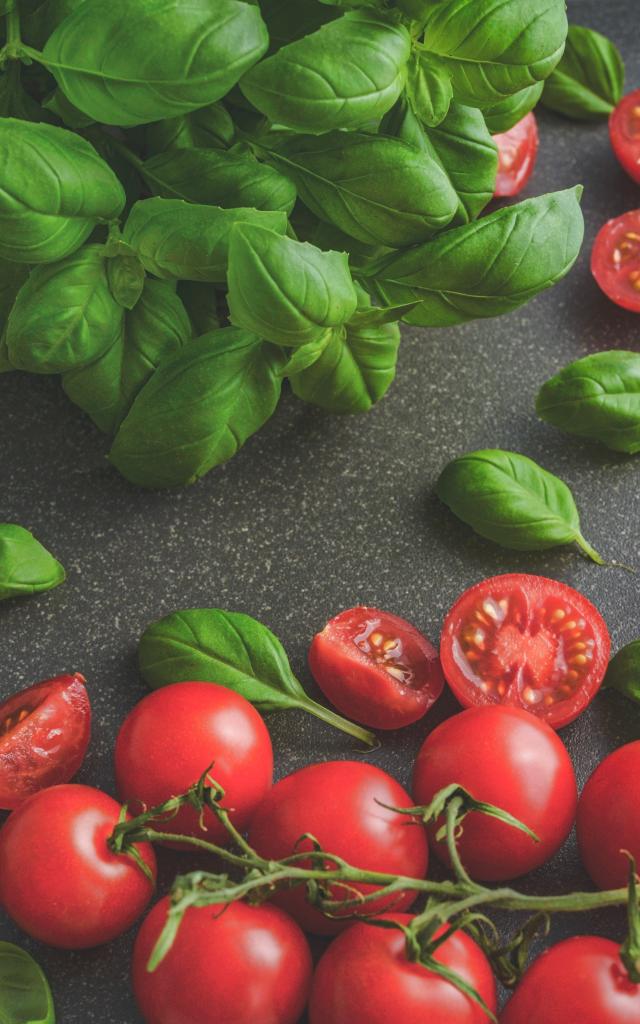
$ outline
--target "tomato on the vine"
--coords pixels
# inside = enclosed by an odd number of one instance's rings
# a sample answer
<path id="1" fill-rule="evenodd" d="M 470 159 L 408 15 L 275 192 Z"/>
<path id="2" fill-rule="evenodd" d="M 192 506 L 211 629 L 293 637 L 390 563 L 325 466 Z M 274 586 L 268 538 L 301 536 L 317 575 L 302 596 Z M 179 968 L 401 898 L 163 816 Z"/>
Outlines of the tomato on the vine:
<path id="1" fill-rule="evenodd" d="M 609 130 L 612 147 L 619 162 L 633 180 L 640 183 L 640 88 L 622 98 L 611 114 L 609 120 Z"/>
<path id="2" fill-rule="evenodd" d="M 498 147 L 498 171 L 494 196 L 499 197 L 509 197 L 517 195 L 527 185 L 535 166 L 539 143 L 537 123 L 534 113 L 530 111 L 508 131 L 494 135 L 493 138 Z"/>
<path id="3" fill-rule="evenodd" d="M 622 851 L 629 852 L 640 866 L 640 741 L 635 741 L 619 748 L 604 759 L 588 780 L 579 799 L 577 817 L 577 830 L 580 853 L 585 868 L 596 885 L 603 890 L 626 886 L 629 873 L 629 859 Z"/>
<path id="4" fill-rule="evenodd" d="M 591 271 L 601 290 L 617 305 L 633 312 L 640 312 L 640 209 L 634 209 L 606 222 L 597 235 L 593 245 L 591 256 Z"/>
<path id="5" fill-rule="evenodd" d="M 444 683 L 437 651 L 425 636 L 407 621 L 395 615 L 372 607 L 359 606 L 347 610 L 332 618 L 313 639 L 308 656 L 312 674 L 325 695 L 342 713 L 355 720 L 376 729 L 395 729 L 415 722 L 425 714 L 441 694 Z"/>

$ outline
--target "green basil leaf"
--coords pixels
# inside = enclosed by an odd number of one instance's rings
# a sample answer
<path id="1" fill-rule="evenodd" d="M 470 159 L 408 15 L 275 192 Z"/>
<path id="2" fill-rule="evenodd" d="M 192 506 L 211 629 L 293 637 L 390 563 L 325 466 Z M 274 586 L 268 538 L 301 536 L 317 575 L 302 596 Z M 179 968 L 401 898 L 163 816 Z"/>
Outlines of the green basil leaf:
<path id="1" fill-rule="evenodd" d="M 26 10 L 21 18 L 21 35 L 24 42 L 41 49 L 57 27 L 71 14 L 79 7 L 83 0 L 42 0 L 35 5 L 33 10 Z M 21 14 L 24 4 L 20 2 Z"/>
<path id="2" fill-rule="evenodd" d="M 417 303 L 413 302 L 401 305 L 377 307 L 379 306 L 370 306 L 364 309 L 359 309 L 349 321 L 349 326 L 356 328 L 375 326 L 396 322 L 404 317 L 414 308 Z"/>
<path id="3" fill-rule="evenodd" d="M 121 306 L 129 310 L 133 309 L 139 299 L 143 289 L 145 280 L 145 272 L 141 261 L 136 252 L 126 243 L 120 239 L 109 243 L 106 253 L 108 257 L 107 264 L 107 274 L 110 290 L 117 303 Z"/>
<path id="4" fill-rule="evenodd" d="M 152 155 L 164 152 L 169 148 L 180 149 L 201 148 L 226 149 L 234 143 L 235 127 L 231 116 L 221 103 L 214 103 L 182 116 L 155 122 L 147 127 L 145 137 L 147 152 Z"/>
<path id="5" fill-rule="evenodd" d="M 10 942 L 0 942 L 0 1024 L 55 1024 L 55 1014 L 53 1001 L 49 985 L 43 972 L 34 959 L 24 950 Z"/>
<path id="6" fill-rule="evenodd" d="M 0 523 L 0 599 L 33 594 L 49 590 L 63 583 L 66 577 L 65 569 L 36 539 L 29 531 L 16 524 Z"/>
<path id="7" fill-rule="evenodd" d="M 492 135 L 503 133 L 511 129 L 535 107 L 541 97 L 545 83 L 540 82 L 519 91 L 488 107 L 483 107 L 483 113 L 486 125 Z"/>
<path id="8" fill-rule="evenodd" d="M 282 377 L 288 376 L 291 377 L 313 365 L 320 357 L 332 340 L 333 332 L 327 331 L 317 339 L 298 347 L 293 350 L 286 364 L 281 368 L 280 372 Z"/>
<path id="9" fill-rule="evenodd" d="M 109 457 L 118 470 L 133 483 L 152 488 L 170 487 L 193 483 L 211 469 L 232 457 L 250 436 L 258 430 L 274 412 L 282 389 L 279 368 L 284 358 L 278 349 L 237 328 L 225 328 L 190 341 L 178 355 L 162 363 L 138 396 L 117 434 Z"/>
<path id="10" fill-rule="evenodd" d="M 227 270 L 229 239 L 232 226 L 236 223 L 251 223 L 282 234 L 286 231 L 287 223 L 286 213 L 279 211 L 261 211 L 250 209 L 224 209 L 214 206 L 190 204 L 180 200 L 154 198 L 140 201 L 135 204 L 124 228 L 123 237 L 137 252 L 146 270 L 160 278 L 225 283 Z"/>
<path id="11" fill-rule="evenodd" d="M 547 108 L 573 119 L 585 120 L 607 117 L 621 99 L 624 85 L 624 65 L 617 47 L 606 37 L 591 29 L 572 24 L 569 28 L 566 46 L 562 59 L 544 86 L 541 103 Z"/>
<path id="12" fill-rule="evenodd" d="M 601 442 L 613 450 L 633 454 L 640 451 L 640 354 L 631 351 L 614 350 L 597 353 L 580 359 L 565 367 L 543 385 L 536 399 L 536 410 L 541 419 L 568 433 Z"/>
<path id="13" fill-rule="evenodd" d="M 446 70 L 430 61 L 418 53 L 414 53 L 410 62 L 406 89 L 410 104 L 419 120 L 426 125 L 433 126 L 440 124 L 448 112 L 453 96 L 453 89 L 450 77 Z"/>
<path id="14" fill-rule="evenodd" d="M 100 0 L 87 0 L 60 24 L 46 44 L 41 59 L 69 100 L 82 111 L 102 123 L 123 126 L 139 125 L 186 113 L 219 100 L 265 52 L 268 44 L 267 30 L 256 6 L 236 0 L 217 0 L 213 5 L 207 0 L 149 0 L 132 5 L 129 0 L 111 0 L 107 6 Z"/>
<path id="15" fill-rule="evenodd" d="M 231 322 L 280 345 L 295 347 L 320 338 L 328 329 L 342 324 L 350 319 L 357 307 L 357 296 L 350 272 L 346 253 L 324 252 L 307 243 L 301 243 L 254 225 L 237 224 L 232 231 L 229 250 L 228 299 Z"/>
<path id="16" fill-rule="evenodd" d="M 464 522 L 480 535 L 506 548 L 529 551 L 546 549 L 574 542 L 592 559 L 601 564 L 602 560 L 581 534 L 579 515 L 571 491 L 564 482 L 524 455 L 496 449 L 475 451 L 454 459 L 443 469 L 436 486 L 438 497 Z"/>
<path id="17" fill-rule="evenodd" d="M 287 45 L 255 66 L 241 80 L 240 87 L 250 102 L 273 122 L 304 132 L 319 134 L 335 129 L 356 129 L 380 118 L 396 101 L 405 83 L 411 42 L 407 28 L 371 11 L 351 11 L 301 39 Z"/>
<path id="18" fill-rule="evenodd" d="M 458 324 L 475 318 L 496 316 L 513 310 L 566 275 L 577 258 L 583 235 L 583 221 L 579 206 L 581 187 L 530 199 L 499 210 L 473 223 L 455 228 L 407 252 L 383 258 L 366 268 L 367 279 L 375 286 L 380 297 L 388 305 L 420 299 L 420 304 L 404 318 L 408 323 L 436 327 Z"/>
<path id="19" fill-rule="evenodd" d="M 314 0 L 297 0 L 292 4 L 291 0 L 261 0 L 260 5 L 261 13 L 268 29 L 271 52 L 291 42 L 312 34 L 323 25 L 340 16 L 341 12 L 321 4 Z"/>
<path id="20" fill-rule="evenodd" d="M 604 687 L 614 689 L 630 699 L 640 703 L 640 640 L 635 640 L 623 647 L 610 661 L 604 681 Z"/>
<path id="21" fill-rule="evenodd" d="M 95 122 L 71 103 L 60 89 L 56 88 L 48 98 L 44 100 L 42 106 L 53 113 L 61 120 L 65 127 L 81 133 L 86 128 Z"/>
<path id="22" fill-rule="evenodd" d="M 192 325 L 193 336 L 197 337 L 201 335 L 217 329 L 221 326 L 217 305 L 217 294 L 214 288 L 208 283 L 185 281 L 180 281 L 177 287 L 177 292 L 187 312 Z"/>
<path id="23" fill-rule="evenodd" d="M 35 124 L 12 118 L 2 118 L 0 122 L 0 150 L 4 155 L 0 169 L 0 258 L 29 263 L 51 262 L 65 257 L 82 244 L 98 222 L 116 218 L 124 207 L 125 195 L 117 178 L 88 142 L 72 132 L 43 123 Z"/>

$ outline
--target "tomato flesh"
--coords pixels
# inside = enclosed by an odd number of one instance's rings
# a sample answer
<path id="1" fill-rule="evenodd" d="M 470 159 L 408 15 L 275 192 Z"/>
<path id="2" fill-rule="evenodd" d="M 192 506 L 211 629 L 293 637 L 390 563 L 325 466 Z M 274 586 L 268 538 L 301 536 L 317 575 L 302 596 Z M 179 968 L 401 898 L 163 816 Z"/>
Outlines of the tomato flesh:
<path id="1" fill-rule="evenodd" d="M 621 165 L 634 181 L 640 182 L 640 88 L 625 96 L 618 104 L 610 116 L 609 121 L 609 130 L 612 147 L 617 158 Z"/>
<path id="2" fill-rule="evenodd" d="M 640 312 L 640 210 L 632 210 L 616 218 L 609 220 L 599 231 L 594 242 L 591 255 L 591 271 L 601 290 L 617 305 L 633 312 Z"/>
<path id="3" fill-rule="evenodd" d="M 0 707 L 0 809 L 11 810 L 16 808 L 34 793 L 46 787 L 69 782 L 79 769 L 83 761 L 90 738 L 91 708 L 83 676 L 76 674 L 62 675 L 38 683 L 8 698 Z"/>
<path id="4" fill-rule="evenodd" d="M 498 170 L 494 196 L 499 197 L 511 197 L 521 192 L 531 177 L 536 163 L 539 141 L 537 122 L 534 113 L 530 112 L 506 132 L 497 134 L 493 138 L 498 147 Z"/>
<path id="5" fill-rule="evenodd" d="M 625 745 L 607 756 L 595 770 L 585 785 L 579 801 L 577 819 L 577 832 L 581 859 L 593 882 L 601 889 L 618 888 L 627 885 L 630 861 L 623 851 L 628 851 L 640 865 L 640 816 L 638 812 L 640 805 L 640 740 Z"/>
<path id="6" fill-rule="evenodd" d="M 310 667 L 314 678 L 328 699 L 344 714 L 361 723 L 377 729 L 395 729 L 415 722 L 425 714 L 441 694 L 444 684 L 438 653 L 431 643 L 410 623 L 395 615 L 372 607 L 358 606 L 345 611 L 330 620 L 321 632 L 314 637 L 308 655 Z"/>
<path id="7" fill-rule="evenodd" d="M 610 640 L 606 625 L 596 608 L 579 592 L 557 581 L 527 574 L 507 574 L 482 581 L 463 593 L 446 617 L 441 638 L 441 660 L 445 676 L 456 697 L 464 706 L 502 704 L 528 710 L 558 729 L 574 720 L 594 697 L 603 680 L 610 654 Z"/>

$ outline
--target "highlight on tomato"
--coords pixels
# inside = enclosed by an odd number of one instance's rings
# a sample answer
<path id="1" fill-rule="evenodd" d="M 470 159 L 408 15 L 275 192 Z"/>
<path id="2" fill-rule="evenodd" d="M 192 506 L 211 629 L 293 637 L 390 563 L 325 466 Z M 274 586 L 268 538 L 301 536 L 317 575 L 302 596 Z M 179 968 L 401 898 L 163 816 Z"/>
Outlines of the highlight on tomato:
<path id="1" fill-rule="evenodd" d="M 376 729 L 395 729 L 411 724 L 423 716 L 440 696 L 444 683 L 437 651 L 426 637 L 407 621 L 391 613 L 367 606 L 359 606 L 344 611 L 330 620 L 313 639 L 308 655 L 309 665 L 314 678 L 330 702 L 349 718 Z"/>
<path id="2" fill-rule="evenodd" d="M 603 890 L 626 886 L 629 873 L 629 860 L 623 851 L 629 852 L 640 866 L 640 741 L 635 741 L 619 748 L 605 758 L 595 770 L 587 782 L 579 799 L 577 817 L 577 830 L 580 855 L 585 868 L 595 884 Z"/>
<path id="3" fill-rule="evenodd" d="M 13 810 L 34 793 L 46 787 L 69 782 L 81 767 L 90 740 L 91 708 L 84 677 L 77 673 L 60 675 L 38 683 L 13 695 L 0 704 L 0 810 Z"/>
<path id="4" fill-rule="evenodd" d="M 493 138 L 498 147 L 498 170 L 494 196 L 499 197 L 508 197 L 515 196 L 523 190 L 533 173 L 537 157 L 539 142 L 537 122 L 533 112 L 529 112 L 508 131 L 494 135 Z"/>
<path id="5" fill-rule="evenodd" d="M 610 138 L 613 150 L 620 164 L 633 180 L 640 183 L 640 88 L 623 97 L 611 114 L 609 120 L 609 128 Z"/>
<path id="6" fill-rule="evenodd" d="M 640 210 L 636 208 L 608 221 L 599 231 L 593 245 L 591 255 L 591 272 L 602 291 L 617 305 L 633 312 L 640 312 Z"/>
<path id="7" fill-rule="evenodd" d="M 506 574 L 481 581 L 463 593 L 446 616 L 441 637 L 441 661 L 445 677 L 454 694 L 463 706 L 502 704 L 526 710 L 557 729 L 573 721 L 589 704 L 601 686 L 609 660 L 610 639 L 606 624 L 594 605 L 578 591 L 557 581 L 530 574 Z"/>

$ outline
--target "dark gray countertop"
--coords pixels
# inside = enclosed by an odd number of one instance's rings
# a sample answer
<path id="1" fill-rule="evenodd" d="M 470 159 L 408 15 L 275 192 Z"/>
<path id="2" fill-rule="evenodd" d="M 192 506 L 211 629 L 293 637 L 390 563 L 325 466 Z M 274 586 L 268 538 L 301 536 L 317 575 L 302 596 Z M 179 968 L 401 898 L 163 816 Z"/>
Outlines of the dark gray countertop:
<path id="1" fill-rule="evenodd" d="M 605 219 L 640 205 L 640 190 L 623 174 L 610 151 L 606 124 L 580 126 L 542 113 L 540 160 L 527 195 L 583 183 L 587 236 L 580 261 L 566 281 L 509 316 L 443 331 L 405 330 L 397 380 L 388 397 L 371 414 L 357 418 L 331 418 L 286 395 L 273 419 L 232 462 L 189 489 L 174 493 L 145 493 L 128 486 L 104 460 L 104 439 L 64 396 L 55 380 L 17 374 L 0 376 L 3 431 L 0 461 L 0 518 L 29 526 L 69 570 L 69 583 L 46 596 L 0 605 L 2 695 L 60 671 L 79 670 L 87 676 L 94 710 L 94 736 L 78 780 L 113 791 L 112 749 L 119 723 L 145 691 L 134 666 L 137 639 L 147 623 L 176 608 L 215 605 L 247 612 L 263 620 L 281 637 L 301 678 L 311 687 L 304 656 L 312 635 L 334 612 L 362 601 L 406 616 L 436 641 L 444 613 L 462 590 L 482 577 L 512 570 L 550 575 L 581 589 L 603 611 L 616 648 L 639 635 L 639 577 L 592 565 L 571 549 L 531 555 L 505 552 L 475 536 L 440 506 L 432 491 L 439 469 L 452 456 L 477 447 L 505 447 L 525 452 L 571 484 L 581 511 L 585 536 L 606 556 L 639 565 L 638 462 L 562 435 L 536 420 L 532 403 L 539 384 L 566 362 L 599 349 L 640 345 L 640 317 L 615 309 L 591 281 L 588 266 L 591 241 Z M 128 984 L 130 936 L 104 949 L 76 955 L 52 951 L 29 941 L 0 915 L 0 938 L 19 942 L 32 950 L 49 974 L 61 1024 L 139 1024 Z M 640 735 L 640 711 L 616 697 L 601 695 L 582 718 L 562 732 L 582 783 L 604 753 Z M 353 756 L 348 739 L 299 712 L 269 716 L 280 776 L 315 758 Z M 569 5 L 572 18 L 612 35 L 628 61 L 627 90 L 640 84 L 640 56 L 634 0 L 577 0 Z M 371 759 L 407 784 L 414 756 L 427 731 L 456 707 L 447 695 L 425 721 L 389 737 Z M 544 893 L 587 885 L 571 840 L 550 865 L 525 884 Z M 616 913 L 555 923 L 556 936 L 583 929 L 621 938 L 625 920 Z"/>

